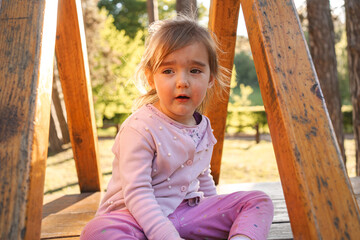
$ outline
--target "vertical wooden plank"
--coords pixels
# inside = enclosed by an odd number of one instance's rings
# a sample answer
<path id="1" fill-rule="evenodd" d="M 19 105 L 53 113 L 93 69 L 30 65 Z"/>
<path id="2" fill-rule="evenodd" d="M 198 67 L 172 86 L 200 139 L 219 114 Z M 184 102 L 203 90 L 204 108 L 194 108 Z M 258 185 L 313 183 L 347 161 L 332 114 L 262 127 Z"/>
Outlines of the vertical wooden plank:
<path id="1" fill-rule="evenodd" d="M 231 73 L 233 66 L 236 38 L 238 18 L 240 7 L 240 0 L 212 0 L 211 2 L 209 18 L 209 31 L 215 35 L 222 51 L 219 55 L 220 65 L 228 69 L 229 71 L 228 80 L 230 86 L 231 77 Z M 220 172 L 221 161 L 224 138 L 227 113 L 227 109 L 229 94 L 225 95 L 224 100 L 217 98 L 212 99 L 204 113 L 209 117 L 214 130 L 214 134 L 218 142 L 215 146 L 211 163 L 212 174 L 216 184 L 218 184 Z"/>
<path id="2" fill-rule="evenodd" d="M 69 132 L 75 159 L 80 188 L 81 192 L 89 192 L 101 190 L 101 174 L 98 156 L 98 146 L 92 95 L 86 47 L 84 28 L 82 16 L 81 4 L 80 0 L 60 0 L 59 4 L 58 23 L 56 37 L 56 44 L 55 46 L 59 73 L 63 91 L 67 114 Z"/>
<path id="3" fill-rule="evenodd" d="M 32 1 L 8 0 L 1 2 L 0 11 L 0 109 L 1 116 L 0 121 L 0 239 L 40 239 L 40 232 L 44 180 L 47 152 L 49 125 L 54 50 L 57 8 L 57 0 Z"/>
<path id="4" fill-rule="evenodd" d="M 329 117 L 313 64 L 300 26 L 296 10 L 292 0 L 281 1 L 271 0 L 260 1 L 250 0 L 242 2 L 249 37 L 271 134 L 292 228 L 295 239 L 357 239 L 360 235 L 360 214 L 353 192 L 342 161 L 341 155 Z"/>

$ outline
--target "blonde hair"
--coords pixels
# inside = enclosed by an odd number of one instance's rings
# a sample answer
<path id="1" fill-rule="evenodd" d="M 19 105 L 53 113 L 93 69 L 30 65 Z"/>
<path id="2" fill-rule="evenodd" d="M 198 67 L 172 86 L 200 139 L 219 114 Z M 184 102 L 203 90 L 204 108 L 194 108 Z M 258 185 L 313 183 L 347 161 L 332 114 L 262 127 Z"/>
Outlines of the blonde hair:
<path id="1" fill-rule="evenodd" d="M 214 39 L 206 29 L 198 24 L 195 20 L 185 16 L 177 16 L 176 18 L 154 22 L 149 28 L 149 36 L 146 42 L 145 51 L 135 73 L 135 83 L 139 90 L 149 89 L 146 94 L 143 95 L 136 100 L 133 109 L 135 110 L 148 103 L 154 103 L 159 100 L 155 89 L 151 89 L 145 74 L 146 72 L 155 73 L 167 55 L 177 50 L 196 42 L 201 42 L 208 51 L 210 72 L 213 78 L 215 83 L 212 87 L 208 89 L 207 93 L 203 101 L 196 111 L 202 113 L 208 100 L 214 93 L 214 85 L 218 86 L 221 90 L 216 92 L 221 97 L 223 97 L 223 93 L 229 90 L 229 82 L 225 80 L 225 76 L 230 72 L 219 65 L 217 51 L 220 51 Z"/>

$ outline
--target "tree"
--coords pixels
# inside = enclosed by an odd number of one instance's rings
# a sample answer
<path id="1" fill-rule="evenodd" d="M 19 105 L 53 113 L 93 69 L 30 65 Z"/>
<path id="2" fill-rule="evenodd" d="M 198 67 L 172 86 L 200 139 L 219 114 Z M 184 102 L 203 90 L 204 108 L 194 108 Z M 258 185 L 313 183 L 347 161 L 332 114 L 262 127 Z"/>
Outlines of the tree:
<path id="1" fill-rule="evenodd" d="M 337 66 L 335 50 L 335 43 L 334 28 L 331 16 L 329 0 L 307 0 L 307 7 L 309 35 L 309 46 L 324 97 L 335 132 L 344 162 L 346 162 L 346 158 L 344 146 L 344 140 L 343 127 L 342 123 L 343 119 L 341 109 L 341 102 L 337 70 Z"/>
<path id="2" fill-rule="evenodd" d="M 55 124 L 54 116 L 51 112 L 50 117 L 49 134 L 49 149 L 51 153 L 57 153 L 62 151 L 62 142 L 58 135 Z"/>
<path id="3" fill-rule="evenodd" d="M 253 90 L 250 86 L 246 86 L 242 83 L 239 84 L 237 81 L 237 73 L 235 69 L 236 65 L 233 66 L 233 67 L 231 79 L 230 92 L 230 99 L 229 104 L 232 108 L 237 110 L 240 107 L 249 106 L 251 105 L 251 101 L 249 99 L 250 94 L 254 91 Z"/>
<path id="4" fill-rule="evenodd" d="M 252 58 L 250 54 L 244 51 L 239 52 L 241 53 L 235 55 L 234 60 L 235 69 L 236 73 L 236 87 L 239 87 L 240 84 L 248 85 L 254 88 L 259 88 L 259 85 L 257 80 L 257 76 L 254 63 Z"/>
<path id="5" fill-rule="evenodd" d="M 59 82 L 58 74 L 55 74 L 57 68 L 54 68 L 53 88 L 52 89 L 52 107 L 54 107 L 54 113 L 56 113 L 56 118 L 59 124 L 59 126 L 61 133 L 62 139 L 62 143 L 65 144 L 70 142 L 70 139 L 69 132 L 62 105 L 63 101 L 63 99 L 61 99 L 59 95 L 60 93 L 57 84 L 58 80 Z"/>
<path id="6" fill-rule="evenodd" d="M 131 80 L 136 67 L 140 60 L 144 48 L 142 39 L 144 33 L 139 30 L 133 39 L 126 35 L 124 30 L 119 31 L 113 24 L 113 17 L 107 14 L 105 9 L 100 11 L 96 5 L 95 0 L 88 0 L 83 2 L 84 8 L 84 21 L 90 72 L 93 92 L 96 120 L 98 126 L 102 126 L 104 118 L 111 119 L 120 113 L 130 112 L 133 100 L 139 95 L 139 93 Z"/>
<path id="7" fill-rule="evenodd" d="M 147 10 L 146 6 L 147 6 L 146 0 L 101 0 L 97 3 L 99 8 L 104 8 L 108 11 L 109 15 L 113 15 L 113 23 L 118 30 L 124 30 L 126 34 L 131 38 L 134 38 L 139 30 L 143 30 L 147 23 Z"/>
<path id="8" fill-rule="evenodd" d="M 159 19 L 158 12 L 158 1 L 156 0 L 147 0 L 147 4 L 148 20 L 150 25 L 153 22 L 158 20 Z"/>
<path id="9" fill-rule="evenodd" d="M 356 147 L 356 175 L 360 177 L 360 111 L 360 14 L 359 16 L 360 8 L 360 2 L 357 0 L 345 0 L 346 21 L 346 25 L 348 48 L 348 63 L 349 67 L 350 87 L 351 94 L 352 98 L 353 112 L 353 123 L 354 135 Z"/>
<path id="10" fill-rule="evenodd" d="M 251 103 L 250 105 L 262 105 L 262 102 L 259 85 L 255 68 L 254 62 L 252 58 L 250 50 L 243 46 L 243 49 L 239 51 L 235 54 L 234 61 L 234 72 L 236 73 L 230 96 L 230 103 L 235 103 L 235 101 L 239 101 L 240 98 L 245 99 Z M 242 102 L 242 106 L 244 106 L 243 101 Z"/>
<path id="11" fill-rule="evenodd" d="M 151 1 L 157 2 L 158 6 L 158 13 L 159 19 L 165 19 L 170 18 L 176 16 L 176 2 L 173 0 L 101 0 L 97 3 L 99 8 L 104 8 L 107 10 L 109 15 L 113 16 L 113 23 L 118 30 L 124 30 L 126 35 L 130 37 L 130 38 L 134 38 L 138 31 L 145 31 L 149 23 L 151 23 L 151 13 L 149 14 L 147 10 L 147 4 L 151 4 Z M 206 8 L 203 4 L 199 4 L 198 8 L 197 8 L 196 0 L 184 0 L 182 1 L 176 1 L 182 5 L 178 5 L 179 11 L 183 11 L 180 9 L 191 9 L 196 12 L 196 16 L 200 19 L 207 15 L 208 12 Z M 189 7 L 191 3 L 191 7 Z"/>
<path id="12" fill-rule="evenodd" d="M 108 15 L 111 15 L 113 18 L 113 23 L 118 30 L 124 30 L 126 35 L 133 39 L 138 31 L 144 31 L 149 23 L 149 16 L 147 10 L 147 0 L 99 0 L 98 5 L 99 9 L 104 8 L 108 11 Z M 169 18 L 175 15 L 175 4 L 173 0 L 158 0 L 158 9 L 159 19 Z"/>

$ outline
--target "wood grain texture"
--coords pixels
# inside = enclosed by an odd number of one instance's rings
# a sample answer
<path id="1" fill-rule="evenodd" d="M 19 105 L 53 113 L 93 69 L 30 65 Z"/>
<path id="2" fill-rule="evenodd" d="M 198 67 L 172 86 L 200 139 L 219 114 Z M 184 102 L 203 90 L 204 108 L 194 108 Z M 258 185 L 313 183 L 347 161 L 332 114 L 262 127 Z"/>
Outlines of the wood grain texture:
<path id="1" fill-rule="evenodd" d="M 229 74 L 226 76 L 230 86 L 231 77 L 231 73 L 233 66 L 236 39 L 237 25 L 240 6 L 240 0 L 213 0 L 210 7 L 209 22 L 209 31 L 215 35 L 220 48 L 222 52 L 219 52 L 219 64 L 229 70 Z M 224 141 L 225 129 L 227 113 L 227 108 L 229 97 L 229 93 L 227 92 L 222 99 L 218 97 L 212 98 L 207 107 L 205 113 L 209 118 L 211 122 L 217 142 L 215 146 L 211 162 L 211 168 L 215 183 L 218 184 L 219 179 L 223 145 Z M 218 86 L 215 85 L 216 91 L 221 91 Z"/>
<path id="2" fill-rule="evenodd" d="M 45 198 L 44 202 L 41 239 L 69 237 L 78 237 L 86 223 L 90 221 L 94 216 L 101 199 L 101 192 L 97 192 L 93 193 L 87 193 L 52 197 L 48 198 Z"/>
<path id="3" fill-rule="evenodd" d="M 268 121 L 283 188 L 295 239 L 356 239 L 360 234 L 360 214 L 353 192 L 342 161 L 340 151 L 330 121 L 323 97 L 307 46 L 298 19 L 296 10 L 292 1 L 278 1 L 274 0 L 258 1 L 242 1 L 247 28 Z"/>
<path id="4" fill-rule="evenodd" d="M 41 212 L 48 141 L 52 80 L 52 75 L 54 51 L 57 8 L 57 1 L 23 1 L 14 0 L 1 2 L 0 21 L 0 111 L 1 115 L 0 126 L 0 239 L 38 239 L 40 235 Z"/>
<path id="5" fill-rule="evenodd" d="M 79 0 L 61 0 L 59 3 L 59 13 L 56 37 L 56 53 L 60 78 L 66 107 L 69 130 L 79 182 L 81 192 L 92 192 L 101 190 L 101 174 L 98 156 L 98 146 L 92 95 L 89 72 L 85 37 L 81 9 L 81 4 Z"/>

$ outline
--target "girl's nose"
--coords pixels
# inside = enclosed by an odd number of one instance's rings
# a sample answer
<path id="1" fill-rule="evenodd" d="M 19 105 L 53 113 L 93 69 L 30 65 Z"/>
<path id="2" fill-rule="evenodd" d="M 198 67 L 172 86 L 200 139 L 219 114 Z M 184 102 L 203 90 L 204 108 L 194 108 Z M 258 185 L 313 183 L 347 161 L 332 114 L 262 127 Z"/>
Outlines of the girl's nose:
<path id="1" fill-rule="evenodd" d="M 187 88 L 189 87 L 189 83 L 187 74 L 183 73 L 179 74 L 178 74 L 177 78 L 176 87 L 179 88 Z"/>

